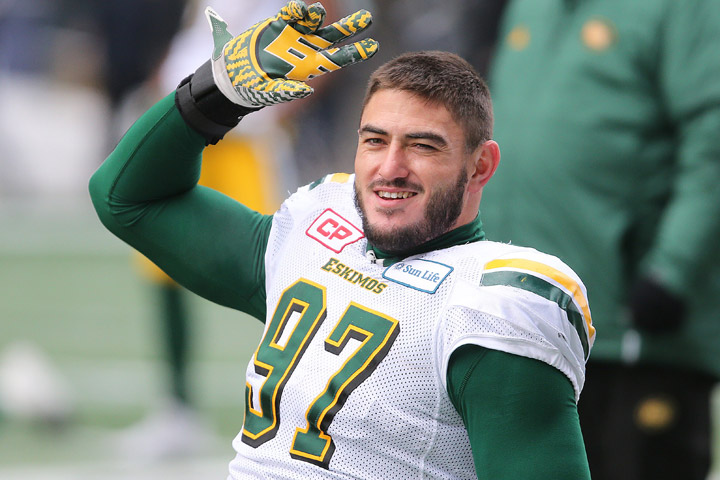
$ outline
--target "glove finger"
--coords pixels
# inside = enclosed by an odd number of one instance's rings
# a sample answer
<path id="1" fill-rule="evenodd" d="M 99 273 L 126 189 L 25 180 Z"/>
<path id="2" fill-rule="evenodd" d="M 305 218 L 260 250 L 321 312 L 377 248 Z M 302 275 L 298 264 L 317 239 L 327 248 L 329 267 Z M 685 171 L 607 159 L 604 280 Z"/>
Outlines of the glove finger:
<path id="1" fill-rule="evenodd" d="M 313 89 L 303 82 L 275 79 L 267 82 L 257 88 L 238 87 L 237 91 L 238 95 L 244 104 L 256 107 L 269 106 L 290 101 L 297 99 L 306 97 L 313 93 Z"/>
<path id="2" fill-rule="evenodd" d="M 308 9 L 307 5 L 303 1 L 299 0 L 291 0 L 284 6 L 283 6 L 278 14 L 278 18 L 288 23 L 293 23 L 306 17 Z"/>
<path id="3" fill-rule="evenodd" d="M 223 46 L 233 39 L 233 35 L 228 32 L 227 28 L 227 24 L 209 5 L 205 10 L 205 14 L 210 26 L 213 38 L 214 46 L 212 57 L 214 59 L 218 59 L 222 54 Z"/>
<path id="4" fill-rule="evenodd" d="M 379 42 L 369 38 L 339 48 L 327 50 L 321 54 L 340 67 L 344 67 L 355 63 L 363 61 L 373 56 L 377 51 L 379 47 Z"/>
<path id="5" fill-rule="evenodd" d="M 332 45 L 351 37 L 360 32 L 368 28 L 372 22 L 372 16 L 370 12 L 364 9 L 356 12 L 344 18 L 325 27 L 319 29 L 314 33 L 327 41 Z"/>
<path id="6" fill-rule="evenodd" d="M 269 82 L 265 90 L 273 97 L 283 102 L 295 99 L 303 98 L 308 96 L 314 92 L 313 88 L 301 81 L 276 79 Z"/>
<path id="7" fill-rule="evenodd" d="M 323 6 L 318 2 L 308 6 L 306 15 L 295 23 L 294 28 L 299 32 L 303 34 L 313 33 L 321 26 L 325 18 L 326 12 Z"/>

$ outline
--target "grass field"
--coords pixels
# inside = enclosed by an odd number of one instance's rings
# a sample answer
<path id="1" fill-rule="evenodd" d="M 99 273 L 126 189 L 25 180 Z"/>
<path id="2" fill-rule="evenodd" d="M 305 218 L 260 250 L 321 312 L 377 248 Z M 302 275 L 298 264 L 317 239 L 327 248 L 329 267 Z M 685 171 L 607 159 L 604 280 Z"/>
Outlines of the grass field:
<path id="1" fill-rule="evenodd" d="M 71 420 L 65 425 L 52 426 L 0 417 L 0 480 L 95 480 L 206 479 L 226 477 L 227 463 L 234 456 L 230 444 L 242 422 L 245 365 L 262 330 L 259 322 L 192 296 L 194 356 L 192 378 L 200 411 L 216 433 L 218 445 L 206 454 L 157 464 L 136 464 L 118 455 L 110 441 L 120 429 L 142 418 L 162 400 L 165 380 L 153 315 L 153 298 L 132 264 L 130 249 L 103 229 L 84 197 L 42 204 L 0 203 L 0 354 L 18 341 L 30 342 L 43 350 L 68 384 L 75 407 Z"/>
<path id="2" fill-rule="evenodd" d="M 0 416 L 0 478 L 4 480 L 52 478 L 63 479 L 225 478 L 229 459 L 233 453 L 230 443 L 242 423 L 245 364 L 262 330 L 259 322 L 189 294 L 193 317 L 194 360 L 192 370 L 192 383 L 199 408 L 218 436 L 218 448 L 207 456 L 154 465 L 134 465 L 115 454 L 109 440 L 120 429 L 142 418 L 163 400 L 165 379 L 153 314 L 153 298 L 132 263 L 130 249 L 104 230 L 83 198 L 49 204 L 0 204 L 0 354 L 18 342 L 30 342 L 46 354 L 70 388 L 75 413 L 66 425 L 49 426 Z"/>

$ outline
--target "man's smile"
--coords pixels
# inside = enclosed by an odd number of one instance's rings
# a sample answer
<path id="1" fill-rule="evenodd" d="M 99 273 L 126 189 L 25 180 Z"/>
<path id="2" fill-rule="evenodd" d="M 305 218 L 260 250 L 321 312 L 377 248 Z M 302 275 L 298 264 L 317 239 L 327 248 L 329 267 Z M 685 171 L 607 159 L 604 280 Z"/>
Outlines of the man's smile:
<path id="1" fill-rule="evenodd" d="M 406 199 L 410 197 L 417 195 L 415 192 L 404 191 L 400 192 L 396 192 L 382 191 L 383 190 L 375 192 L 379 197 L 385 199 Z"/>

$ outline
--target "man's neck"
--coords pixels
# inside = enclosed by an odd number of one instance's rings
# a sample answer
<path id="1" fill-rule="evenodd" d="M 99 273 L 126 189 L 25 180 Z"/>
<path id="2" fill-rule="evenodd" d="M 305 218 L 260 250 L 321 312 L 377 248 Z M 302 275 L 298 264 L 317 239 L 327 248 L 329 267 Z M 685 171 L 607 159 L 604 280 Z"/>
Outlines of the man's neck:
<path id="1" fill-rule="evenodd" d="M 485 235 L 482 229 L 482 223 L 478 214 L 473 221 L 452 230 L 423 244 L 412 247 L 405 251 L 398 253 L 390 253 L 384 252 L 368 242 L 367 249 L 367 256 L 373 261 L 384 266 L 389 266 L 407 257 L 459 245 L 480 241 L 485 239 Z"/>

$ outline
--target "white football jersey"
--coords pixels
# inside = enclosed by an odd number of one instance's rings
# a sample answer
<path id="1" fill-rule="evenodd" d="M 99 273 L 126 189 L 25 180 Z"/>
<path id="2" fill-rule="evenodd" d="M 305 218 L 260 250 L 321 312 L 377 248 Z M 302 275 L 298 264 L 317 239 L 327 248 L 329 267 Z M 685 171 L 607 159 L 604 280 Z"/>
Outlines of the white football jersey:
<path id="1" fill-rule="evenodd" d="M 529 249 L 484 240 L 417 255 L 386 267 L 366 255 L 367 242 L 353 200 L 354 175 L 336 174 L 299 190 L 287 200 L 275 215 L 265 258 L 268 314 L 263 338 L 247 369 L 245 422 L 233 445 L 238 454 L 230 465 L 230 479 L 476 479 L 467 432 L 446 391 L 446 371 L 451 353 L 461 345 L 472 344 L 540 360 L 554 366 L 570 379 L 578 397 L 584 382 L 585 363 L 594 338 L 585 288 L 577 276 L 557 258 Z"/>

